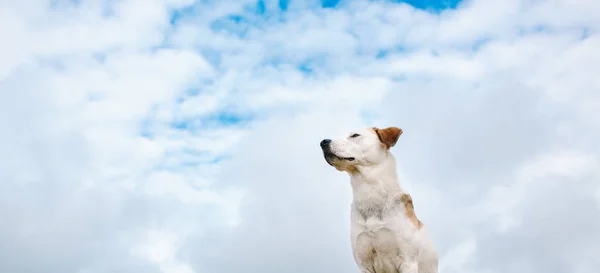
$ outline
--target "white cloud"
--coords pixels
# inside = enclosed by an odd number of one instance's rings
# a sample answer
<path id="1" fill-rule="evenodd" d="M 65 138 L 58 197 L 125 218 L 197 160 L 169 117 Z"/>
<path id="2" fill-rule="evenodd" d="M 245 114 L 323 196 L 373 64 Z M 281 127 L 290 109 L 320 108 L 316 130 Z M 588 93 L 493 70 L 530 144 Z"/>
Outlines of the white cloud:
<path id="1" fill-rule="evenodd" d="M 176 257 L 177 249 L 181 243 L 177 234 L 157 231 L 149 231 L 140 245 L 133 249 L 133 252 L 137 255 L 148 258 L 152 262 L 158 264 L 162 271 L 166 273 L 191 273 L 195 271 L 188 265 L 179 261 Z"/>
<path id="2" fill-rule="evenodd" d="M 1 59 L 0 70 L 0 222 L 0 271 L 5 272 L 268 272 L 356 272 L 348 240 L 348 211 L 352 196 L 345 176 L 324 164 L 317 144 L 321 139 L 359 127 L 397 125 L 406 131 L 395 149 L 402 181 L 414 196 L 418 214 L 428 227 L 438 247 L 444 272 L 593 272 L 600 265 L 594 255 L 599 251 L 598 147 L 600 102 L 596 77 L 600 71 L 598 4 L 594 1 L 466 1 L 456 10 L 431 13 L 403 4 L 367 1 L 348 2 L 335 9 L 318 9 L 315 3 L 290 3 L 287 12 L 277 11 L 277 1 L 266 1 L 266 15 L 253 13 L 255 1 L 77 1 L 32 0 L 0 4 Z"/>

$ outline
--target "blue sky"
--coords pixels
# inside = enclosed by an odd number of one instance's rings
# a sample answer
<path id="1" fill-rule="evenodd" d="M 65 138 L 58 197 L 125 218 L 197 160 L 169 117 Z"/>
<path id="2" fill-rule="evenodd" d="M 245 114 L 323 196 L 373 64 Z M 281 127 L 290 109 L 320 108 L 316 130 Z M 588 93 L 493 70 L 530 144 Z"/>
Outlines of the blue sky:
<path id="1" fill-rule="evenodd" d="M 348 207 L 353 199 L 347 176 L 332 169 L 321 157 L 318 141 L 364 127 L 396 126 L 405 130 L 393 152 L 398 162 L 399 183 L 412 194 L 418 217 L 426 224 L 440 255 L 440 273 L 499 272 L 596 273 L 598 266 L 600 215 L 600 163 L 597 80 L 600 70 L 599 1 L 521 0 L 499 1 L 280 1 L 276 0 L 204 1 L 185 0 L 61 1 L 30 0 L 0 3 L 0 60 L 0 207 L 0 272 L 69 272 L 88 273 L 121 272 L 203 273 L 256 272 L 357 272 L 348 239 Z"/>
<path id="2" fill-rule="evenodd" d="M 289 1 L 279 1 L 276 6 L 263 0 L 255 2 L 248 2 L 239 12 L 219 17 L 209 24 L 211 30 L 217 32 L 236 36 L 242 39 L 248 39 L 252 32 L 259 29 L 268 28 L 273 25 L 282 24 L 301 15 L 306 11 L 310 11 L 320 14 L 326 14 L 336 10 L 343 10 L 353 3 L 349 1 L 323 1 L 307 5 L 310 1 L 298 1 L 294 3 Z M 195 116 L 174 120 L 170 123 L 173 129 L 197 133 L 207 128 L 222 127 L 243 127 L 256 117 L 264 116 L 259 113 L 237 109 L 239 107 L 225 105 L 221 112 L 202 117 Z M 265 59 L 263 63 L 265 67 L 279 68 L 286 65 L 295 66 L 298 71 L 307 77 L 311 77 L 324 71 L 329 60 L 336 52 L 322 53 L 307 55 L 302 58 L 292 59 L 277 55 Z M 419 10 L 437 13 L 447 10 L 455 9 L 460 1 L 387 1 L 389 5 L 402 5 L 407 4 Z M 179 23 L 193 20 L 199 16 L 198 8 L 202 5 L 194 5 L 172 11 L 170 17 L 171 25 L 176 28 Z M 219 67 L 222 54 L 218 49 L 201 50 L 202 55 L 215 67 Z M 393 53 L 404 51 L 403 45 L 398 45 L 387 48 L 383 48 L 371 53 L 367 53 L 368 57 L 381 58 Z M 202 93 L 204 88 L 208 88 L 216 81 L 210 81 L 204 85 L 197 86 L 180 98 L 179 103 Z M 377 115 L 375 111 L 365 110 L 362 118 L 366 121 L 373 121 Z M 283 108 L 282 111 L 289 111 L 294 109 Z M 215 155 L 215 158 L 221 158 L 225 155 Z M 298 2 L 306 6 L 297 6 Z M 271 114 L 278 113 L 276 109 Z M 147 128 L 142 134 L 147 134 Z M 353 31 L 348 29 L 349 34 Z"/>
<path id="3" fill-rule="evenodd" d="M 352 1 L 330 0 L 324 0 L 302 7 L 294 6 L 292 1 L 279 0 L 277 6 L 270 6 L 265 0 L 260 0 L 255 3 L 250 2 L 245 5 L 241 12 L 227 15 L 216 19 L 209 26 L 214 31 L 236 35 L 241 38 L 247 37 L 249 31 L 262 28 L 273 23 L 273 17 L 283 21 L 288 20 L 304 10 L 327 13 L 331 9 L 338 9 L 343 10 Z M 236 113 L 235 109 L 229 109 L 228 111 L 216 114 L 210 117 L 202 118 L 194 117 L 192 121 L 180 120 L 172 122 L 173 127 L 180 130 L 191 129 L 201 129 L 205 125 L 199 125 L 201 128 L 195 128 L 197 124 L 206 124 L 214 126 L 219 123 L 223 126 L 232 126 L 241 125 L 253 118 L 253 113 Z M 299 71 L 310 75 L 317 70 L 327 61 L 328 56 L 323 53 L 297 60 L 291 60 L 279 57 L 268 59 L 264 65 L 277 67 L 282 64 L 294 64 Z M 455 9 L 461 1 L 452 0 L 436 1 L 424 0 L 426 1 L 387 1 L 391 4 L 407 4 L 417 9 L 433 12 L 441 12 L 447 10 Z M 181 21 L 192 20 L 198 16 L 197 7 L 193 5 L 181 9 L 177 9 L 171 12 L 170 19 L 171 25 L 176 26 Z M 219 67 L 220 53 L 216 50 L 204 50 L 200 53 L 215 67 Z M 380 58 L 394 52 L 402 52 L 402 46 L 378 50 L 375 57 Z M 190 95 L 201 93 L 202 87 L 197 87 Z M 296 3 L 302 3 L 306 5 L 311 1 L 296 1 Z M 182 102 L 187 98 L 183 97 L 179 100 Z"/>

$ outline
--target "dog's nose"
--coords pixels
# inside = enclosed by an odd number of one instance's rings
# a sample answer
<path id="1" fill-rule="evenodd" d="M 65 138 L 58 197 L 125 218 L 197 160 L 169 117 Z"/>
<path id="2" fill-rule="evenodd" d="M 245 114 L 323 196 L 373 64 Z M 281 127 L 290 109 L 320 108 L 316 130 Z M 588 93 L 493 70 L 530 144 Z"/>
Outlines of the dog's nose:
<path id="1" fill-rule="evenodd" d="M 331 142 L 331 140 L 329 139 L 325 139 L 321 141 L 320 144 L 321 148 L 324 148 L 328 146 Z"/>

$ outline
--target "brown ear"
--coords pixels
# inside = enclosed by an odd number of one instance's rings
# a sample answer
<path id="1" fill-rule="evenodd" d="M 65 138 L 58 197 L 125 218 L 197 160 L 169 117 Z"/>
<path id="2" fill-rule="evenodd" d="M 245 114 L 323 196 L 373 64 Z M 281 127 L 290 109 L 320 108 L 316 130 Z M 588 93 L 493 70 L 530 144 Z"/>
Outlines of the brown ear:
<path id="1" fill-rule="evenodd" d="M 396 143 L 398 139 L 403 132 L 403 130 L 399 128 L 395 127 L 390 127 L 383 129 L 379 129 L 375 127 L 373 129 L 377 134 L 381 142 L 386 145 L 387 149 L 393 147 Z"/>

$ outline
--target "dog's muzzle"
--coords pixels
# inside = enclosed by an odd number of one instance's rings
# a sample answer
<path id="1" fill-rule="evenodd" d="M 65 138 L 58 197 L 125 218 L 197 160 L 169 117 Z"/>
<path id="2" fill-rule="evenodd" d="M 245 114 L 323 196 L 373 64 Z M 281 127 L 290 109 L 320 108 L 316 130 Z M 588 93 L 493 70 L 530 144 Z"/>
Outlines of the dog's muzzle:
<path id="1" fill-rule="evenodd" d="M 329 139 L 325 139 L 320 142 L 320 147 L 322 148 L 324 156 L 327 162 L 331 165 L 335 159 L 336 160 L 353 161 L 356 159 L 353 157 L 341 157 L 334 154 L 331 150 L 330 143 L 331 145 L 331 140 Z"/>

